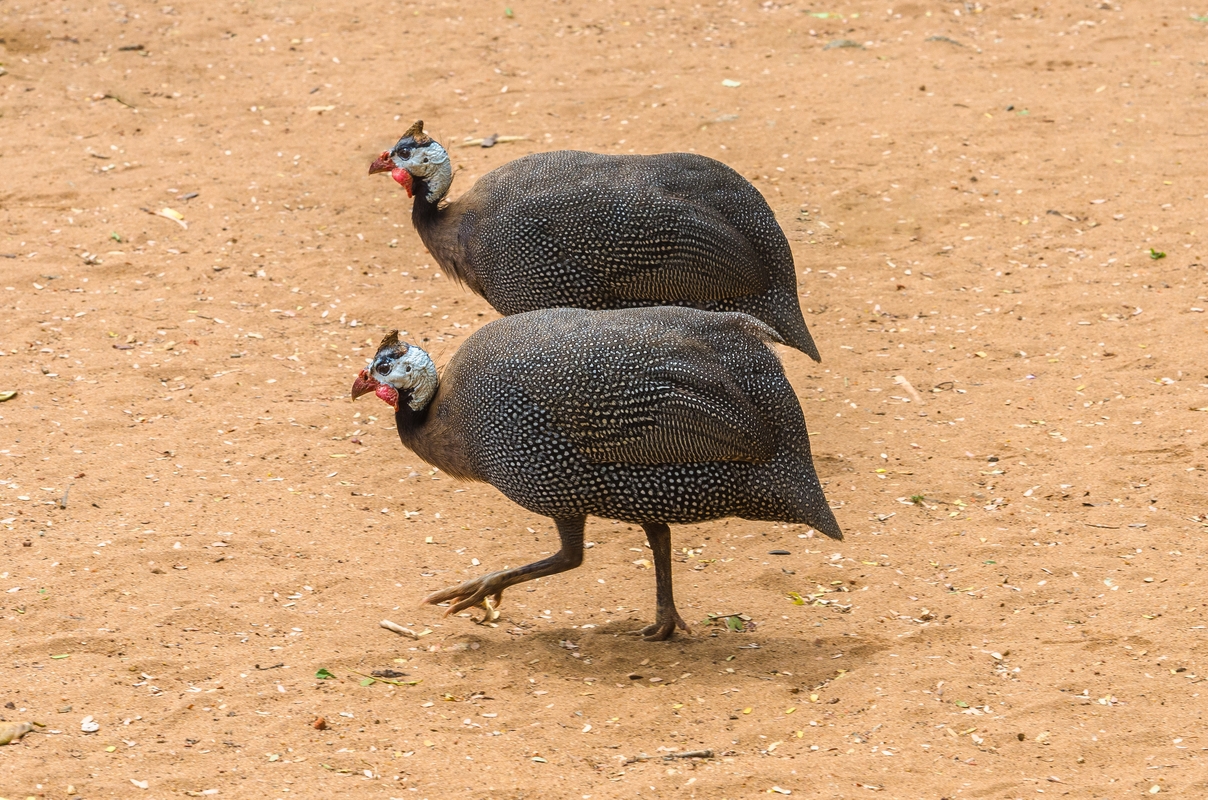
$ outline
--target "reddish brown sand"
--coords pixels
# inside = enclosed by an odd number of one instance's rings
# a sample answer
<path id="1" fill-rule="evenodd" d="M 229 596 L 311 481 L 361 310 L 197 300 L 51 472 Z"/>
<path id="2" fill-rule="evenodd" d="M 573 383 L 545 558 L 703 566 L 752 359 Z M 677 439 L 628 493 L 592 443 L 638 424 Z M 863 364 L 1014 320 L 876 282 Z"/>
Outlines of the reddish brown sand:
<path id="1" fill-rule="evenodd" d="M 777 791 L 808 797 L 1208 796 L 1203 563 L 1208 288 L 1205 284 L 1208 79 L 1205 8 L 1173 2 L 678 3 L 380 3 L 202 2 L 81 4 L 21 0 L 0 5 L 1 389 L 18 393 L 0 406 L 0 645 L 0 717 L 48 725 L 0 751 L 0 797 L 476 798 L 751 797 Z M 729 162 L 767 195 L 795 249 L 803 306 L 825 362 L 783 353 L 813 436 L 817 466 L 847 538 L 833 543 L 799 527 L 730 520 L 675 529 L 675 589 L 693 635 L 650 644 L 622 634 L 653 619 L 654 582 L 640 530 L 592 519 L 582 568 L 509 591 L 496 627 L 417 605 L 429 591 L 554 550 L 553 526 L 485 487 L 445 480 L 399 446 L 387 408 L 371 396 L 351 403 L 347 389 L 386 328 L 401 327 L 443 361 L 495 312 L 440 274 L 412 231 L 405 194 L 367 164 L 419 117 L 453 152 L 459 193 L 487 170 L 525 153 L 565 147 L 615 153 L 694 150 Z M 492 134 L 527 137 L 487 149 L 457 144 Z M 378 627 L 384 617 L 427 634 L 415 642 Z M 375 670 L 395 670 L 402 685 L 360 683 Z M 709 614 L 742 614 L 746 631 L 731 632 Z"/>

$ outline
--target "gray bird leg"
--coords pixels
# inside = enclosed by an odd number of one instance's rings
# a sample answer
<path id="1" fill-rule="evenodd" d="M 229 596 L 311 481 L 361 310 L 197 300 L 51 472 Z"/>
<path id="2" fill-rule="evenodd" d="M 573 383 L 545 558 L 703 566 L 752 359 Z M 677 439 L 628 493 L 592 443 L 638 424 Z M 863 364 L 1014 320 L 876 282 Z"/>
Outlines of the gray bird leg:
<path id="1" fill-rule="evenodd" d="M 511 586 L 538 578 L 567 571 L 579 567 L 583 559 L 583 541 L 586 516 L 570 519 L 554 520 L 562 543 L 560 550 L 550 557 L 524 566 L 490 573 L 468 581 L 460 585 L 443 589 L 428 596 L 423 602 L 434 605 L 445 602 L 453 602 L 446 615 L 453 614 L 470 607 L 481 606 L 487 611 L 484 621 L 491 621 L 499 616 L 495 609 L 500 603 L 503 590 Z"/>
<path id="2" fill-rule="evenodd" d="M 656 600 L 657 610 L 655 623 L 635 632 L 649 641 L 661 641 L 670 638 L 677 627 L 687 632 L 691 631 L 687 624 L 680 616 L 674 606 L 671 567 L 671 543 L 669 526 L 661 523 L 643 523 L 643 527 L 652 550 L 656 577 Z"/>

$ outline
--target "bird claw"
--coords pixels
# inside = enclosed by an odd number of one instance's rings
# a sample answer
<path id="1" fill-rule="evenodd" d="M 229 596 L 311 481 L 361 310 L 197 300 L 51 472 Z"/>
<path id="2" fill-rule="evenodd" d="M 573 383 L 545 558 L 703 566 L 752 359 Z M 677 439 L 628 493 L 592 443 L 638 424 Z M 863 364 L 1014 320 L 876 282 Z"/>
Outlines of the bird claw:
<path id="1" fill-rule="evenodd" d="M 691 630 L 687 623 L 681 618 L 676 610 L 672 608 L 669 614 L 660 613 L 655 623 L 638 630 L 632 631 L 631 634 L 640 636 L 647 641 L 663 641 L 671 638 L 677 627 L 690 634 Z"/>
<path id="2" fill-rule="evenodd" d="M 425 598 L 423 603 L 434 605 L 450 601 L 450 607 L 445 611 L 445 616 L 458 613 L 468 608 L 483 608 L 484 616 L 477 624 L 483 624 L 495 621 L 501 616 L 498 607 L 501 603 L 503 588 L 496 589 L 492 574 L 465 582 L 458 586 L 450 587 L 434 593 Z"/>
<path id="3" fill-rule="evenodd" d="M 485 624 L 497 620 L 501 615 L 496 606 L 496 602 L 501 600 L 501 593 L 493 597 L 485 597 L 476 605 L 484 610 L 484 615 L 483 619 L 479 620 L 477 624 Z"/>

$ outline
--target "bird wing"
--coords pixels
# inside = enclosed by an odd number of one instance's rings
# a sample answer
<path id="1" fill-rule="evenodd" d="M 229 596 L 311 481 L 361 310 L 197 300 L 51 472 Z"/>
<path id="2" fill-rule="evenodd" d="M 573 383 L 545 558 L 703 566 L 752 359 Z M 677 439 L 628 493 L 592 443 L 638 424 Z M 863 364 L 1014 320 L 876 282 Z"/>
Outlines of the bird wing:
<path id="1" fill-rule="evenodd" d="M 614 246 L 618 257 L 599 264 L 600 277 L 618 298 L 671 301 L 686 299 L 715 300 L 763 293 L 769 285 L 768 268 L 752 244 L 719 210 L 705 203 L 666 195 L 632 197 L 625 210 L 625 224 L 618 228 Z"/>
<path id="2" fill-rule="evenodd" d="M 682 353 L 645 370 L 623 371 L 600 381 L 590 396 L 568 397 L 554 408 L 554 422 L 579 452 L 594 462 L 651 464 L 732 461 L 763 463 L 775 455 L 775 431 L 731 374 L 717 368 L 716 360 L 687 357 Z"/>
<path id="3" fill-rule="evenodd" d="M 666 302 L 717 300 L 763 293 L 769 286 L 768 267 L 748 238 L 708 202 L 665 194 L 653 186 L 642 192 L 623 192 L 615 187 L 592 187 L 595 191 L 567 191 L 565 187 L 550 187 L 546 192 L 513 198 L 505 209 L 481 219 L 473 241 L 469 243 L 470 256 L 489 283 L 506 282 L 524 275 L 529 291 L 536 291 L 541 281 L 570 282 L 582 288 L 593 285 L 599 295 L 622 300 Z"/>

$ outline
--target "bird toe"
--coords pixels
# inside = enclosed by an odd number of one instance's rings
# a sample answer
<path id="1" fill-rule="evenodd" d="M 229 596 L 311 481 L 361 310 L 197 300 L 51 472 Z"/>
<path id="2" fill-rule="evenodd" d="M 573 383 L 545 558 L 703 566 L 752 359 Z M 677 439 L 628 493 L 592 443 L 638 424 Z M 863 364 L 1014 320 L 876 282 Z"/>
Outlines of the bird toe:
<path id="1" fill-rule="evenodd" d="M 480 624 L 484 624 L 492 622 L 498 619 L 501 615 L 497 608 L 500 597 L 499 593 L 492 597 L 484 597 L 478 605 L 484 610 L 484 618 L 480 620 Z"/>
<path id="2" fill-rule="evenodd" d="M 461 596 L 461 587 L 449 587 L 433 593 L 424 598 L 420 604 L 437 605 L 449 601 Z"/>
<path id="3" fill-rule="evenodd" d="M 641 629 L 630 632 L 634 635 L 640 636 L 647 641 L 665 641 L 673 636 L 677 628 L 691 634 L 690 626 L 673 610 L 670 615 L 662 616 L 654 623 Z"/>

